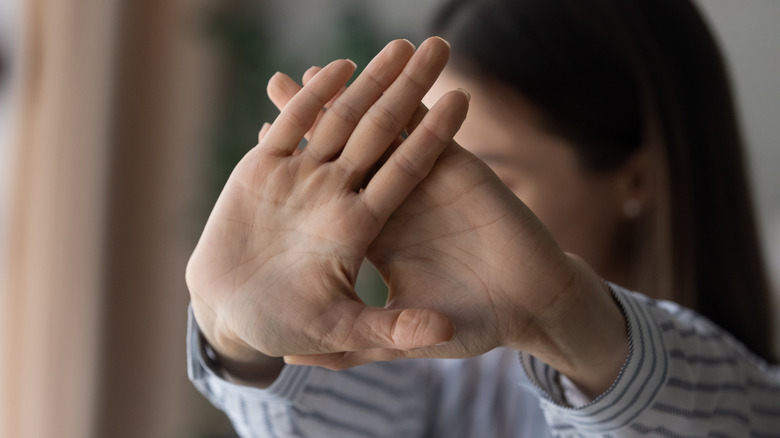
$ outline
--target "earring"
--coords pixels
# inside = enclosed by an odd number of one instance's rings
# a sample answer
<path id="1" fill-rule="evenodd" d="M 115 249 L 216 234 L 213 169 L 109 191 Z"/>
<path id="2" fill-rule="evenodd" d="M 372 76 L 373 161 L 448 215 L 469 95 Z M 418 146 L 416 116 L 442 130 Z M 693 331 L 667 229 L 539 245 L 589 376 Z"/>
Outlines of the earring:
<path id="1" fill-rule="evenodd" d="M 623 203 L 623 212 L 626 217 L 630 219 L 636 219 L 641 215 L 642 211 L 642 203 L 637 199 L 632 198 L 627 200 Z"/>

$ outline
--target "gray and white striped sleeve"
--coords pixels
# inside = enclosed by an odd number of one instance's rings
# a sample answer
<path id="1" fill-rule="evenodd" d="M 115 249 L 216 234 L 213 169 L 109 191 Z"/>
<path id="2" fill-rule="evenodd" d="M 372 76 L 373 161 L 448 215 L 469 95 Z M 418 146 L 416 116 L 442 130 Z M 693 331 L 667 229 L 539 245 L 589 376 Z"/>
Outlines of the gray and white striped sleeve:
<path id="1" fill-rule="evenodd" d="M 436 403 L 432 402 L 439 383 L 426 368 L 431 364 L 427 361 L 399 361 L 373 364 L 337 372 L 315 367 L 295 366 L 287 365 L 273 384 L 264 390 L 235 384 L 222 378 L 205 363 L 198 327 L 190 309 L 187 345 L 188 374 L 195 387 L 217 407 L 228 415 L 237 433 L 242 437 L 374 437 L 396 436 L 400 437 L 427 436 Z"/>
<path id="2" fill-rule="evenodd" d="M 614 294 L 628 321 L 630 353 L 617 379 L 609 390 L 588 404 L 575 408 L 567 406 L 556 371 L 529 355 L 520 354 L 523 368 L 541 400 L 543 410 L 554 436 L 571 437 L 780 437 L 780 369 L 769 365 L 752 354 L 731 336 L 700 315 L 670 302 L 653 300 L 611 285 Z"/>
<path id="3" fill-rule="evenodd" d="M 286 366 L 275 382 L 265 390 L 234 384 L 222 378 L 207 365 L 197 325 L 190 310 L 188 337 L 188 374 L 196 388 L 229 417 L 241 437 L 440 437 L 455 438 L 516 436 L 538 438 L 550 435 L 536 396 L 522 389 L 519 382 L 524 379 L 516 351 L 501 348 L 472 359 L 424 359 L 377 363 L 338 372 L 312 367 Z"/>

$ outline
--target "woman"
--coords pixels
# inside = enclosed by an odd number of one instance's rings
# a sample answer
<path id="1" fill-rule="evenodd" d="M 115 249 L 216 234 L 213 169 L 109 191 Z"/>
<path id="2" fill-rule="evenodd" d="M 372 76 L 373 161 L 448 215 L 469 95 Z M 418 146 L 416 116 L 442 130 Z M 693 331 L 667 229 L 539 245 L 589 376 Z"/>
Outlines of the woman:
<path id="1" fill-rule="evenodd" d="M 628 168 L 631 160 L 646 160 L 650 175 L 638 174 L 632 185 L 655 185 L 628 202 L 625 213 L 631 223 L 610 225 L 611 237 L 595 236 L 586 248 L 562 241 L 563 233 L 552 232 L 564 249 L 585 257 L 604 278 L 657 298 L 670 299 L 702 313 L 727 330 L 764 358 L 771 358 L 771 319 L 768 287 L 757 242 L 751 199 L 744 170 L 741 142 L 723 60 L 702 19 L 690 2 L 555 2 L 513 1 L 485 3 L 452 1 L 437 19 L 436 30 L 454 44 L 452 69 L 475 85 L 485 82 L 500 92 L 519 94 L 533 110 L 542 129 L 564 139 L 588 176 L 606 175 Z M 734 298 L 733 290 L 744 290 L 747 296 Z M 550 228 L 557 218 L 542 221 Z M 555 196 L 544 196 L 544 201 L 556 201 Z M 594 229 L 597 225 L 587 224 L 582 229 Z M 581 238 L 587 231 L 572 233 Z M 562 226 L 578 225 L 576 220 Z"/>
<path id="2" fill-rule="evenodd" d="M 772 435 L 780 426 L 776 409 L 780 395 L 777 372 L 703 317 L 669 302 L 658 302 L 604 283 L 574 252 L 608 280 L 695 308 L 731 332 L 754 352 L 770 358 L 768 300 L 744 181 L 737 134 L 720 59 L 699 16 L 690 4 L 680 1 L 589 2 L 563 1 L 450 2 L 437 21 L 437 31 L 453 42 L 453 59 L 430 95 L 458 86 L 472 90 L 471 111 L 456 137 L 473 155 L 450 141 L 464 120 L 468 94 L 461 90 L 445 93 L 427 114 L 417 104 L 443 70 L 449 50 L 441 40 L 429 39 L 416 50 L 400 40 L 387 46 L 349 88 L 341 89 L 355 66 L 342 60 L 307 73 L 303 90 L 282 74 L 271 79 L 268 94 L 283 111 L 273 126 L 263 128 L 258 146 L 238 165 L 219 200 L 187 269 L 194 318 L 190 333 L 190 375 L 198 388 L 230 416 L 242 436 L 627 436 Z M 366 308 L 353 296 L 356 270 L 365 255 L 377 266 L 391 288 L 386 309 Z M 339 372 L 292 364 L 346 368 L 365 363 L 372 364 Z M 374 362 L 414 357 L 465 359 Z M 295 149 L 306 130 L 310 142 L 302 152 Z M 284 356 L 287 366 L 267 356 Z M 396 140 L 405 127 L 409 137 Z"/>

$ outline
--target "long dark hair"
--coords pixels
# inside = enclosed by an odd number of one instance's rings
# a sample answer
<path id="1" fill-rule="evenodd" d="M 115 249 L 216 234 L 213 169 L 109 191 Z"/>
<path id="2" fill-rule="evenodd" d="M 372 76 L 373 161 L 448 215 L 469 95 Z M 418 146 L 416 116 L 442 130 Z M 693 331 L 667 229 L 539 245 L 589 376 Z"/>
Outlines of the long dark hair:
<path id="1" fill-rule="evenodd" d="M 638 287 L 651 296 L 673 300 L 703 314 L 744 342 L 755 353 L 772 361 L 772 319 L 769 288 L 759 247 L 751 198 L 744 167 L 742 145 L 724 61 L 713 38 L 697 9 L 687 0 L 449 0 L 433 21 L 433 33 L 445 36 L 453 44 L 452 66 L 464 75 L 494 81 L 513 88 L 537 109 L 546 128 L 571 142 L 584 168 L 596 173 L 619 169 L 644 146 L 650 134 L 655 136 L 664 161 L 662 194 L 649 222 Z"/>

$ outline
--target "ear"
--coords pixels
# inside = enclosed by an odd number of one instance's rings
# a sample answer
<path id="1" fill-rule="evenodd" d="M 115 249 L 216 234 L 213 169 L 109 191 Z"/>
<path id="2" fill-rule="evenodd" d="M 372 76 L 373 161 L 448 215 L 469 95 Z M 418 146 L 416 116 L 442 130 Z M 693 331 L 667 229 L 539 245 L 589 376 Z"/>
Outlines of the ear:
<path id="1" fill-rule="evenodd" d="M 658 155 L 655 148 L 644 146 L 629 159 L 618 172 L 617 176 L 616 199 L 618 208 L 623 211 L 623 216 L 628 220 L 635 220 L 643 216 L 655 207 L 655 201 L 658 191 Z"/>

